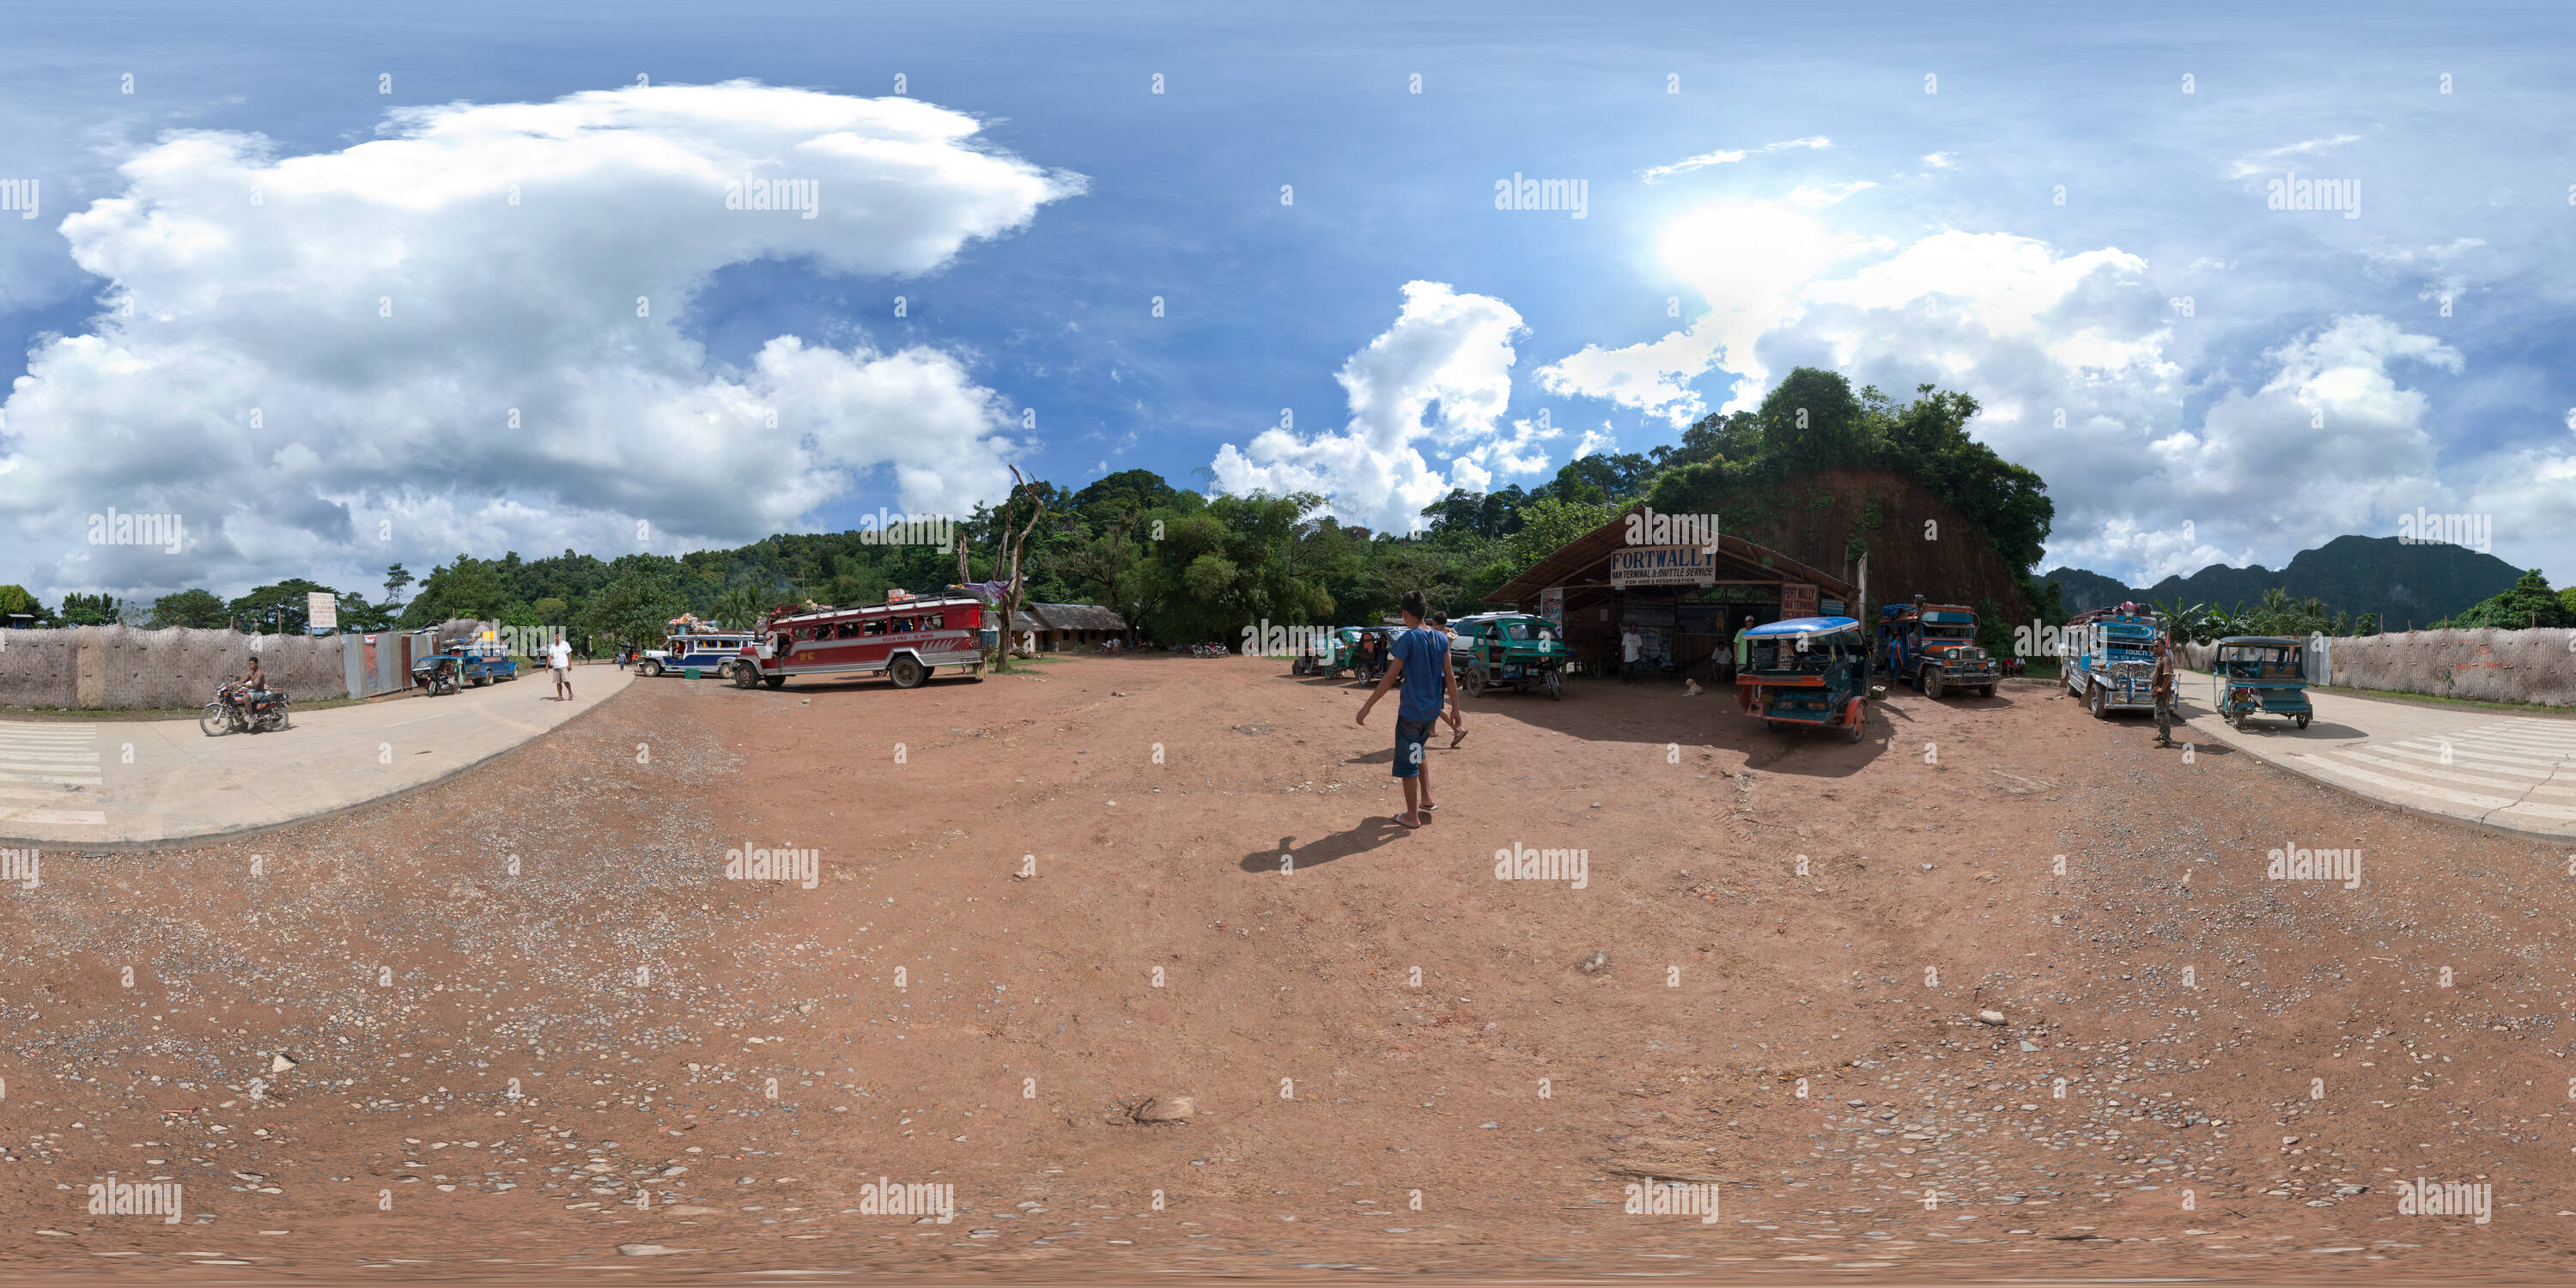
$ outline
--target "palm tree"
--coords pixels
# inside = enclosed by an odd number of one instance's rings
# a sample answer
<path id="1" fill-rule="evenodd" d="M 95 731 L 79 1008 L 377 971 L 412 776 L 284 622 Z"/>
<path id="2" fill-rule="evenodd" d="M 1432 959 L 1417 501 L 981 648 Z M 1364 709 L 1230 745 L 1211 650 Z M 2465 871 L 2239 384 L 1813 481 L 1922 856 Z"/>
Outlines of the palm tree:
<path id="1" fill-rule="evenodd" d="M 709 610 L 714 619 L 730 630 L 747 631 L 752 629 L 762 612 L 771 606 L 769 598 L 747 582 L 738 584 L 719 595 Z"/>

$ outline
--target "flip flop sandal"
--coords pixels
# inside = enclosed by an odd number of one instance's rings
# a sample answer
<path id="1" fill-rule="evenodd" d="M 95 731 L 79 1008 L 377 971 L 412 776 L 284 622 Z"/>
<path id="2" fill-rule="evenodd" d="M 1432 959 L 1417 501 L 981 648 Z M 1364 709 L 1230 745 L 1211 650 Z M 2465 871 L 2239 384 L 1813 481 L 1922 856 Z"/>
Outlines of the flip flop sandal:
<path id="1" fill-rule="evenodd" d="M 1435 804 L 1425 803 L 1418 808 L 1422 811 L 1427 812 L 1436 811 L 1439 807 Z"/>
<path id="2" fill-rule="evenodd" d="M 1405 822 L 1400 814 L 1393 818 L 1398 824 L 1410 830 L 1415 829 L 1419 829 L 1424 823 L 1419 821 L 1410 823 Z"/>

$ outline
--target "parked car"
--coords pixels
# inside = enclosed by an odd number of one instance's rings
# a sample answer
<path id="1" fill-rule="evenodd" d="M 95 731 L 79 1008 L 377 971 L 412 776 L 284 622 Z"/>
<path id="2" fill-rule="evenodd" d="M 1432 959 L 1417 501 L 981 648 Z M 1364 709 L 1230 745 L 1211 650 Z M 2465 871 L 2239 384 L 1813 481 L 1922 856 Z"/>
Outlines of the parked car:
<path id="1" fill-rule="evenodd" d="M 1542 691 L 1561 701 L 1565 670 L 1575 657 L 1571 646 L 1562 639 L 1558 625 L 1543 617 L 1521 613 L 1501 612 L 1466 616 L 1453 621 L 1452 667 L 1464 697 L 1478 697 L 1488 688 L 1505 687 L 1526 691 Z"/>
<path id="2" fill-rule="evenodd" d="M 1772 622 L 1747 629 L 1743 636 L 1751 641 L 1748 664 L 1739 670 L 1736 681 L 1741 708 L 1775 732 L 1803 728 L 1841 728 L 1850 742 L 1861 741 L 1869 687 L 1869 667 L 1866 644 L 1858 621 L 1844 617 L 1811 617 Z"/>

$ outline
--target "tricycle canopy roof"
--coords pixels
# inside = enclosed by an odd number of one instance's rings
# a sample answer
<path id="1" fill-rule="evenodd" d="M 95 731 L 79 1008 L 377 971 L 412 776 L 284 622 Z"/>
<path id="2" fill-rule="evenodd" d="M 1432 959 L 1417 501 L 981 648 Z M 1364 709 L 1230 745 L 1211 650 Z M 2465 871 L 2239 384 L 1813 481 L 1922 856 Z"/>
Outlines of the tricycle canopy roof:
<path id="1" fill-rule="evenodd" d="M 1753 627 L 1743 633 L 1753 638 L 1821 635 L 1857 629 L 1858 622 L 1848 617 L 1809 617 L 1778 621 Z"/>
<path id="2" fill-rule="evenodd" d="M 2216 642 L 2219 647 L 2238 646 L 2300 648 L 2304 648 L 2305 640 L 2289 637 L 2236 636 L 2221 639 Z"/>

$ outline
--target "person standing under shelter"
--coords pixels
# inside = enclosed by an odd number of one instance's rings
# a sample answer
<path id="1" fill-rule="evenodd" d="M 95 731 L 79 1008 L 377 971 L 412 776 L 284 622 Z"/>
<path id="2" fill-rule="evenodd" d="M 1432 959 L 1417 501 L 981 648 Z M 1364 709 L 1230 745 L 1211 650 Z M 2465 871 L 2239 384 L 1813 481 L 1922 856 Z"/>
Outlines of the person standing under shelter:
<path id="1" fill-rule="evenodd" d="M 1622 672 L 1622 683 L 1632 683 L 1641 649 L 1640 637 L 1635 627 L 1631 625 L 1622 627 L 1621 645 L 1623 665 Z"/>
<path id="2" fill-rule="evenodd" d="M 1436 810 L 1424 747 L 1445 705 L 1455 712 L 1456 689 L 1445 636 L 1424 627 L 1426 601 L 1420 590 L 1411 590 L 1402 597 L 1402 610 L 1407 629 L 1397 637 L 1389 651 L 1388 669 L 1354 718 L 1363 728 L 1368 713 L 1391 686 L 1401 685 L 1392 773 L 1403 785 L 1406 808 L 1395 820 L 1407 829 L 1423 826 L 1429 811 Z"/>

